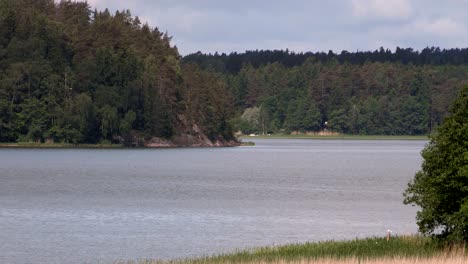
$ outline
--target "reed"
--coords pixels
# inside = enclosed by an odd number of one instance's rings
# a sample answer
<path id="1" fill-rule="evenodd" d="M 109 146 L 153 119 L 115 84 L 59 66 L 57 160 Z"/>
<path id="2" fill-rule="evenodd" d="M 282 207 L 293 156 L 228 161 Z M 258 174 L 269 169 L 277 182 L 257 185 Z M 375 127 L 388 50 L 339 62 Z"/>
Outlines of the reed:
<path id="1" fill-rule="evenodd" d="M 468 259 L 465 253 L 465 245 L 445 245 L 430 238 L 418 236 L 400 236 L 398 237 L 392 237 L 388 242 L 386 237 L 380 238 L 374 238 L 358 239 L 347 241 L 333 241 L 299 244 L 294 244 L 275 247 L 266 247 L 249 250 L 241 251 L 229 254 L 222 254 L 209 257 L 165 261 L 155 260 L 149 260 L 122 262 L 117 264 L 233 264 L 238 263 L 261 264 L 273 263 L 284 264 L 304 264 L 308 263 L 329 264 L 341 263 L 345 264 L 358 263 L 374 264 L 413 263 L 425 263 L 434 264 L 445 263 L 449 264 L 468 263 Z"/>
<path id="2" fill-rule="evenodd" d="M 338 259 L 325 259 L 309 260 L 289 261 L 285 261 L 281 260 L 273 262 L 246 262 L 246 264 L 466 264 L 468 260 L 465 256 L 453 256 L 448 258 L 441 256 L 434 256 L 436 257 L 422 258 L 392 258 L 370 259 L 364 259 L 353 258 L 337 260 Z M 155 261 L 144 261 L 142 262 L 134 262 L 130 264 L 161 264 L 161 262 Z"/>

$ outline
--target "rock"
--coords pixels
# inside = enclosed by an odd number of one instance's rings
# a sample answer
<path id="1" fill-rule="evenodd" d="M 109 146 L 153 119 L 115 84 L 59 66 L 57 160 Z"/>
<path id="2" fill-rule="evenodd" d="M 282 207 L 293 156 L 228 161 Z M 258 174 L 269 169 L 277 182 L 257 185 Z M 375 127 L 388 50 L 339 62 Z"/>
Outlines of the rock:
<path id="1" fill-rule="evenodd" d="M 137 136 L 131 141 L 135 141 L 135 139 L 140 139 L 144 140 L 144 144 L 138 144 L 138 146 L 143 146 L 153 148 L 160 148 L 183 147 L 229 147 L 238 146 L 241 144 L 234 140 L 230 141 L 226 141 L 223 137 L 220 136 L 211 141 L 204 133 L 202 127 L 197 124 L 193 123 L 187 121 L 186 117 L 182 115 L 177 115 L 178 124 L 177 131 L 179 131 L 179 134 L 174 136 L 170 139 L 167 139 L 158 137 L 154 137 L 149 140 L 141 136 Z"/>
<path id="2" fill-rule="evenodd" d="M 153 137 L 152 139 L 145 143 L 145 147 L 154 148 L 165 148 L 176 147 L 176 146 L 172 141 L 162 138 L 157 137 Z"/>

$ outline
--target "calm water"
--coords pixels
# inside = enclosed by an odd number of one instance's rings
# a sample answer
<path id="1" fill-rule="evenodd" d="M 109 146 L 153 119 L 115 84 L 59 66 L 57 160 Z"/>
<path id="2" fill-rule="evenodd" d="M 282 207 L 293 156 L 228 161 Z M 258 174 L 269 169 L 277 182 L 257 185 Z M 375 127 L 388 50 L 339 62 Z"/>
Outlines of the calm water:
<path id="1" fill-rule="evenodd" d="M 426 141 L 350 141 L 286 140 L 255 140 L 258 146 L 250 147 L 211 149 L 122 150 L 0 150 L 0 263 L 111 263 L 118 259 L 173 258 L 204 255 L 257 246 L 332 239 L 346 239 L 385 234 L 388 228 L 399 234 L 416 232 L 415 208 L 402 205 L 402 193 L 421 163 L 420 153 Z"/>

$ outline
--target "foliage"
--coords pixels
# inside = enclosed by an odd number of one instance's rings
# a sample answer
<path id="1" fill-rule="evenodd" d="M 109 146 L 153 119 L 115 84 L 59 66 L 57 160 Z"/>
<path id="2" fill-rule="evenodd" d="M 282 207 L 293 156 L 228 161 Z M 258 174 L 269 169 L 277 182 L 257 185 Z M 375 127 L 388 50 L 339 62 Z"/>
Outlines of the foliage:
<path id="1" fill-rule="evenodd" d="M 142 23 L 127 10 L 117 11 L 112 15 L 108 10 L 92 11 L 86 2 L 42 0 L 0 0 L 0 142 L 33 141 L 37 142 L 50 141 L 70 143 L 95 143 L 103 141 L 131 141 L 132 136 L 169 138 L 184 133 L 194 133 L 191 127 L 213 139 L 233 139 L 233 130 L 261 134 L 289 131 L 317 131 L 329 129 L 349 134 L 384 135 L 427 135 L 442 122 L 461 84 L 468 83 L 468 49 L 441 50 L 437 48 L 427 48 L 421 51 L 397 48 L 395 52 L 382 49 L 373 52 L 311 53 L 292 53 L 288 51 L 252 51 L 244 53 L 206 55 L 199 53 L 181 58 L 169 35 Z M 258 123 L 242 118 L 242 114 L 248 109 L 260 108 Z"/>
<path id="2" fill-rule="evenodd" d="M 468 241 L 468 86 L 465 86 L 451 108 L 450 114 L 432 137 L 430 142 L 422 152 L 423 161 L 422 168 L 410 183 L 405 193 L 405 203 L 417 205 L 421 208 L 417 215 L 417 221 L 420 231 L 425 234 L 437 234 L 451 241 Z"/>
<path id="3" fill-rule="evenodd" d="M 151 137 L 157 136 L 168 138 L 181 133 L 190 133 L 189 129 L 194 123 L 198 124 L 200 132 L 208 134 L 213 138 L 232 139 L 232 130 L 227 123 L 232 117 L 230 95 L 224 84 L 216 74 L 201 71 L 194 66 L 189 67 L 182 64 L 176 47 L 171 46 L 171 37 L 146 24 L 142 24 L 138 17 L 132 17 L 129 10 L 118 11 L 111 15 L 107 9 L 101 12 L 91 10 L 87 2 L 63 0 L 57 3 L 52 0 L 0 0 L 0 142 L 15 142 L 19 141 L 38 142 L 51 141 L 69 143 L 123 142 L 128 145 L 135 134 Z M 193 78 L 194 73 L 200 78 Z"/>
<path id="4" fill-rule="evenodd" d="M 468 83 L 468 62 L 454 59 L 436 60 L 437 56 L 448 56 L 455 53 L 468 54 L 467 50 L 448 50 L 426 49 L 420 52 L 398 49 L 396 53 L 386 52 L 361 52 L 340 54 L 325 54 L 327 59 L 323 59 L 320 54 L 304 55 L 278 51 L 267 51 L 247 52 L 243 54 L 217 55 L 194 54 L 185 57 L 184 61 L 196 62 L 200 67 L 219 72 L 223 77 L 233 96 L 235 109 L 239 116 L 248 108 L 263 107 L 268 118 L 265 130 L 274 132 L 289 131 L 317 131 L 328 129 L 348 134 L 383 135 L 427 135 L 438 126 L 447 114 L 450 103 L 455 99 L 459 86 Z M 230 64 L 241 57 L 241 63 L 235 67 Z M 301 56 L 308 57 L 302 61 Z M 234 72 L 228 69 L 237 68 Z M 360 58 L 356 62 L 353 58 Z"/>
<path id="5" fill-rule="evenodd" d="M 261 109 L 258 107 L 251 107 L 253 108 L 248 108 L 244 110 L 244 112 L 240 118 L 243 123 L 241 123 L 241 131 L 245 134 L 258 133 L 260 129 L 260 115 Z"/>
<path id="6" fill-rule="evenodd" d="M 343 64 L 361 65 L 375 62 L 386 63 L 410 64 L 419 66 L 426 65 L 457 65 L 468 64 L 468 48 L 442 49 L 435 47 L 427 47 L 420 51 L 415 50 L 411 48 L 402 48 L 398 47 L 393 51 L 382 48 L 372 51 L 365 51 L 349 52 L 345 50 L 338 54 L 330 50 L 328 53 L 324 52 L 304 52 L 297 53 L 286 50 L 253 50 L 242 53 L 233 52 L 229 54 L 204 54 L 200 52 L 188 55 L 184 59 L 184 61 L 193 62 L 198 64 L 204 68 L 235 74 L 241 72 L 244 65 L 251 65 L 256 68 L 275 63 L 279 63 L 288 68 L 302 65 L 308 61 L 318 62 L 324 64 L 331 62 L 337 62 Z"/>

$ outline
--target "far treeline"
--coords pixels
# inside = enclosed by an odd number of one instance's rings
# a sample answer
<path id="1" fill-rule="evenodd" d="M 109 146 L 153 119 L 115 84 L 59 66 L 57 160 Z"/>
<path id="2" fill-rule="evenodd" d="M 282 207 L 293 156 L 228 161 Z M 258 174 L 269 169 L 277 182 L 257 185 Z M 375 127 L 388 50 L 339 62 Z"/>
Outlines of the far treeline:
<path id="1" fill-rule="evenodd" d="M 144 145 L 155 138 L 175 140 L 182 138 L 189 143 L 205 142 L 222 143 L 234 140 L 233 131 L 247 133 L 286 133 L 330 130 L 350 134 L 411 135 L 428 134 L 442 122 L 461 85 L 468 82 L 468 49 L 441 50 L 437 48 L 428 48 L 418 52 L 411 49 L 398 49 L 394 52 L 382 49 L 373 52 L 311 53 L 293 53 L 286 51 L 255 51 L 240 53 L 207 55 L 199 53 L 181 57 L 168 34 L 141 22 L 127 10 L 114 12 L 92 10 L 86 2 L 42 0 L 0 0 L 0 142 L 15 142 L 122 143 L 128 145 Z"/>
<path id="2" fill-rule="evenodd" d="M 220 74 L 233 96 L 237 118 L 233 120 L 234 126 L 246 133 L 287 133 L 295 131 L 303 132 L 329 130 L 349 134 L 382 135 L 426 135 L 435 129 L 443 120 L 462 85 L 468 83 L 468 49 L 452 49 L 426 48 L 421 51 L 397 48 L 394 52 L 382 48 L 373 52 L 313 53 L 295 53 L 287 51 L 249 51 L 244 53 L 218 54 L 209 54 L 195 53 L 182 58 L 185 63 L 194 63 L 208 71 Z"/>
<path id="3" fill-rule="evenodd" d="M 223 142 L 234 139 L 228 122 L 233 116 L 232 100 L 224 82 L 215 74 L 203 71 L 192 65 L 182 64 L 177 48 L 171 45 L 169 35 L 141 22 L 138 17 L 133 17 L 128 10 L 112 13 L 107 10 L 94 12 L 86 2 L 43 0 L 0 0 L 0 142 L 15 142 L 19 141 L 83 143 L 114 142 L 129 144 L 157 137 L 170 139 L 182 135 L 189 135 L 193 138 Z"/>

